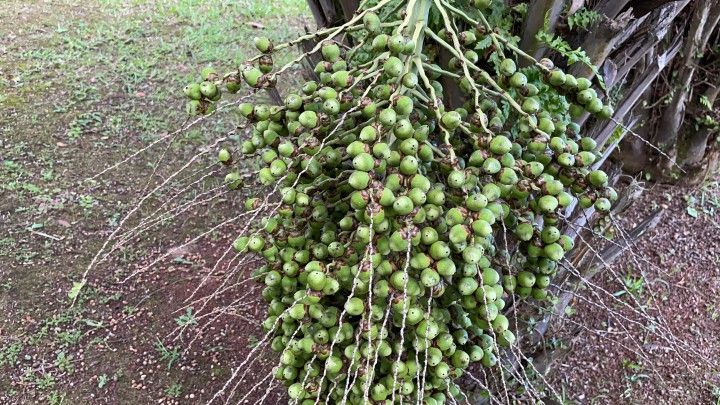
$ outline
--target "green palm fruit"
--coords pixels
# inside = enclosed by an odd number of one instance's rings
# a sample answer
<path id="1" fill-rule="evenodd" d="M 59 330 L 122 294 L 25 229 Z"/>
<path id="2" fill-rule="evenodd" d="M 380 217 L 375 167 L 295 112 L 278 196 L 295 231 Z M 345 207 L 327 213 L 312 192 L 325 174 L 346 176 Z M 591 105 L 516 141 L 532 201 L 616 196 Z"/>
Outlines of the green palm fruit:
<path id="1" fill-rule="evenodd" d="M 338 60 L 340 56 L 340 48 L 337 44 L 333 43 L 322 45 L 321 52 L 325 60 L 330 62 L 334 62 Z"/>
<path id="2" fill-rule="evenodd" d="M 545 246 L 543 250 L 546 256 L 551 260 L 556 261 L 554 262 L 560 261 L 563 257 L 565 252 L 562 247 L 557 243 L 552 243 Z"/>
<path id="3" fill-rule="evenodd" d="M 487 221 L 483 219 L 479 219 L 474 221 L 473 221 L 471 226 L 474 234 L 481 237 L 487 237 L 491 235 L 493 231 L 491 224 Z"/>
<path id="4" fill-rule="evenodd" d="M 597 211 L 603 213 L 609 212 L 611 210 L 612 206 L 611 202 L 606 198 L 602 197 L 595 200 L 594 206 Z"/>
<path id="5" fill-rule="evenodd" d="M 520 72 L 516 72 L 510 77 L 509 82 L 512 87 L 514 87 L 518 88 L 527 85 L 528 81 L 527 77 L 522 73 Z"/>
<path id="6" fill-rule="evenodd" d="M 383 109 L 378 116 L 378 121 L 385 127 L 393 127 L 397 120 L 397 115 L 395 111 L 391 108 Z"/>
<path id="7" fill-rule="evenodd" d="M 397 121 L 393 130 L 393 132 L 398 139 L 405 140 L 409 139 L 414 134 L 414 130 L 409 120 L 404 118 Z"/>
<path id="8" fill-rule="evenodd" d="M 349 72 L 345 70 L 340 70 L 332 73 L 332 80 L 334 85 L 339 88 L 346 88 L 353 84 L 354 80 L 353 76 L 351 76 Z"/>
<path id="9" fill-rule="evenodd" d="M 551 195 L 546 195 L 541 197 L 538 201 L 538 206 L 542 212 L 553 212 L 558 206 L 558 199 Z"/>
<path id="10" fill-rule="evenodd" d="M 418 324 L 415 330 L 416 333 L 419 337 L 424 338 L 431 340 L 437 336 L 439 332 L 439 328 L 437 324 L 431 319 L 425 319 Z"/>
<path id="11" fill-rule="evenodd" d="M 366 172 L 370 172 L 373 168 L 375 164 L 375 160 L 369 153 L 363 152 L 354 157 L 352 162 L 354 169 Z"/>
<path id="12" fill-rule="evenodd" d="M 409 116 L 412 112 L 414 107 L 414 103 L 412 99 L 408 96 L 402 95 L 397 98 L 394 103 L 394 109 L 397 114 L 404 117 Z"/>
<path id="13" fill-rule="evenodd" d="M 393 204 L 393 208 L 396 213 L 400 215 L 406 215 L 410 213 L 414 208 L 413 201 L 409 197 L 405 196 L 401 196 L 396 198 Z"/>
<path id="14" fill-rule="evenodd" d="M 527 97 L 522 104 L 522 110 L 527 113 L 529 114 L 533 114 L 537 113 L 540 109 L 541 108 L 540 103 L 536 98 L 532 97 Z"/>
<path id="15" fill-rule="evenodd" d="M 398 77 L 402 74 L 404 66 L 401 60 L 395 56 L 391 56 L 385 61 L 383 65 L 383 69 L 384 73 L 391 77 Z"/>
<path id="16" fill-rule="evenodd" d="M 353 188 L 357 190 L 361 190 L 366 189 L 368 185 L 370 180 L 370 176 L 366 172 L 360 171 L 354 171 L 350 176 L 348 182 Z"/>
<path id="17" fill-rule="evenodd" d="M 243 183 L 242 179 L 239 173 L 237 172 L 231 172 L 226 175 L 224 181 L 227 187 L 232 190 L 235 190 L 241 187 Z"/>
<path id="18" fill-rule="evenodd" d="M 383 51 L 387 49 L 388 42 L 390 37 L 386 34 L 380 34 L 376 36 L 375 36 L 372 41 L 371 46 L 374 51 Z"/>
<path id="19" fill-rule="evenodd" d="M 465 205 L 469 210 L 477 212 L 486 207 L 488 203 L 488 198 L 484 194 L 480 193 L 470 194 L 466 199 Z"/>
<path id="20" fill-rule="evenodd" d="M 566 82 L 567 78 L 565 74 L 560 70 L 553 70 L 548 74 L 547 79 L 550 84 L 554 86 L 559 86 L 557 87 L 563 86 Z"/>
<path id="21" fill-rule="evenodd" d="M 508 185 L 512 185 L 518 182 L 519 179 L 516 172 L 512 169 L 508 167 L 506 167 L 501 170 L 499 177 L 500 182 L 503 184 Z"/>
<path id="22" fill-rule="evenodd" d="M 498 173 L 502 169 L 502 165 L 497 159 L 490 157 L 486 159 L 485 159 L 482 166 L 484 172 L 488 174 L 494 174 Z"/>
<path id="23" fill-rule="evenodd" d="M 611 106 L 607 105 L 603 105 L 601 110 L 597 112 L 597 106 L 588 107 L 589 112 L 597 114 L 598 117 L 602 119 L 607 119 L 611 118 L 614 114 L 614 110 Z"/>
<path id="24" fill-rule="evenodd" d="M 575 87 L 576 87 L 578 91 L 581 91 L 589 89 L 591 87 L 592 83 L 589 79 L 582 77 L 576 79 L 576 83 Z"/>
<path id="25" fill-rule="evenodd" d="M 245 68 L 242 72 L 243 78 L 249 86 L 253 87 L 257 87 L 260 83 L 260 79 L 263 74 L 260 69 L 255 67 L 250 66 Z"/>
<path id="26" fill-rule="evenodd" d="M 600 113 L 602 113 L 604 107 L 605 107 L 602 102 L 599 98 L 592 98 L 586 105 L 586 110 L 591 113 L 600 115 Z M 608 114 L 610 114 L 605 117 L 601 117 L 604 118 L 609 118 L 612 114 L 613 113 L 609 110 L 608 109 Z"/>
<path id="27" fill-rule="evenodd" d="M 461 170 L 454 170 L 449 173 L 447 178 L 447 182 L 450 187 L 457 188 L 462 188 L 465 183 L 466 179 L 465 172 Z"/>
<path id="28" fill-rule="evenodd" d="M 192 100 L 200 100 L 202 96 L 201 87 L 201 85 L 197 83 L 193 83 L 188 85 L 184 88 L 184 92 L 186 96 Z"/>
<path id="29" fill-rule="evenodd" d="M 607 185 L 608 181 L 608 177 L 606 173 L 601 170 L 595 170 L 590 172 L 587 177 L 589 181 L 593 186 L 598 187 L 603 187 Z"/>
<path id="30" fill-rule="evenodd" d="M 366 30 L 370 33 L 377 33 L 380 29 L 380 20 L 377 14 L 371 12 L 367 12 L 363 17 L 363 25 Z"/>
<path id="31" fill-rule="evenodd" d="M 434 287 L 440 283 L 440 276 L 438 272 L 433 269 L 429 268 L 425 268 L 421 274 L 421 281 L 423 285 L 430 288 Z"/>
<path id="32" fill-rule="evenodd" d="M 219 90 L 216 84 L 212 82 L 207 81 L 200 83 L 200 91 L 202 95 L 208 99 L 214 99 L 219 92 Z"/>
<path id="33" fill-rule="evenodd" d="M 469 235 L 468 231 L 462 224 L 457 224 L 450 229 L 449 238 L 450 241 L 456 244 L 458 244 L 466 241 Z"/>
<path id="34" fill-rule="evenodd" d="M 517 283 L 519 286 L 529 288 L 534 286 L 536 282 L 536 277 L 533 273 L 526 271 L 521 271 L 517 276 Z"/>
<path id="35" fill-rule="evenodd" d="M 515 63 L 516 62 L 511 59 L 508 58 L 501 61 L 500 68 L 500 73 L 508 77 L 512 76 L 516 72 L 517 68 Z"/>
<path id="36" fill-rule="evenodd" d="M 473 246 L 469 246 L 462 251 L 463 259 L 466 263 L 473 264 L 478 264 L 483 257 L 483 249 Z"/>
<path id="37" fill-rule="evenodd" d="M 597 93 L 592 89 L 588 88 L 588 89 L 579 90 L 576 96 L 578 102 L 583 105 L 588 105 L 592 100 L 597 99 Z"/>
<path id="38" fill-rule="evenodd" d="M 509 138 L 503 135 L 498 135 L 493 137 L 490 143 L 490 151 L 495 154 L 500 155 L 506 154 L 510 151 L 512 147 L 512 143 Z"/>
<path id="39" fill-rule="evenodd" d="M 462 119 L 461 115 L 456 111 L 449 111 L 442 115 L 441 119 L 443 126 L 449 130 L 453 130 L 460 126 Z"/>
<path id="40" fill-rule="evenodd" d="M 218 161 L 224 165 L 228 165 L 232 163 L 232 156 L 229 150 L 225 148 L 222 148 L 218 153 Z"/>
<path id="41" fill-rule="evenodd" d="M 408 194 L 408 196 L 412 201 L 414 206 L 421 206 L 426 202 L 427 198 L 426 194 L 425 192 L 418 188 L 412 188 Z"/>
<path id="42" fill-rule="evenodd" d="M 508 330 L 509 326 L 509 321 L 504 315 L 500 314 L 498 314 L 496 318 L 492 321 L 492 326 L 493 330 L 497 333 L 503 333 L 503 332 Z"/>
<path id="43" fill-rule="evenodd" d="M 430 246 L 429 252 L 432 258 L 436 260 L 443 259 L 449 257 L 451 252 L 449 247 L 446 243 L 441 241 L 437 241 Z"/>
<path id="44" fill-rule="evenodd" d="M 406 39 L 402 35 L 398 34 L 388 38 L 387 45 L 388 49 L 395 55 L 400 54 L 404 51 L 406 43 Z"/>
<path id="45" fill-rule="evenodd" d="M 271 42 L 268 38 L 264 37 L 255 37 L 253 41 L 255 46 L 257 50 L 263 53 L 268 53 L 272 51 L 273 50 L 273 46 Z"/>
<path id="46" fill-rule="evenodd" d="M 356 297 L 350 297 L 346 302 L 344 306 L 345 309 L 349 315 L 354 316 L 360 315 L 365 312 L 365 307 L 363 302 L 360 298 Z"/>
<path id="47" fill-rule="evenodd" d="M 417 173 L 419 163 L 417 159 L 413 156 L 406 156 L 402 158 L 399 166 L 400 172 L 405 175 L 412 175 Z"/>

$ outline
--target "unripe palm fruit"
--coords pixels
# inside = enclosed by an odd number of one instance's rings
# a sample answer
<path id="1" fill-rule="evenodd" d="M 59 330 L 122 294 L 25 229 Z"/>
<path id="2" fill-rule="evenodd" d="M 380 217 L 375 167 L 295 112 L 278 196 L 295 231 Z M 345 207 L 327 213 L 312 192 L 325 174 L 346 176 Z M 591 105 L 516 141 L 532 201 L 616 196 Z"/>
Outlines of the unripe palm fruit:
<path id="1" fill-rule="evenodd" d="M 250 118 L 253 115 L 254 111 L 254 107 L 252 104 L 248 103 L 243 103 L 238 106 L 238 111 L 242 116 L 246 118 Z"/>
<path id="2" fill-rule="evenodd" d="M 257 87 L 263 74 L 261 70 L 255 67 L 249 66 L 243 70 L 242 74 L 245 81 L 252 87 Z"/>
<path id="3" fill-rule="evenodd" d="M 528 241 L 532 238 L 534 230 L 532 224 L 528 223 L 521 223 L 516 226 L 515 231 L 516 236 L 522 241 Z"/>
<path id="4" fill-rule="evenodd" d="M 394 54 L 400 54 L 404 51 L 405 47 L 406 40 L 400 33 L 389 38 L 387 44 L 389 50 Z"/>
<path id="5" fill-rule="evenodd" d="M 333 73 L 332 76 L 333 83 L 336 87 L 341 88 L 346 88 L 353 84 L 354 80 L 353 76 L 350 75 L 348 71 L 344 70 L 340 70 Z"/>
<path id="6" fill-rule="evenodd" d="M 231 189 L 232 190 L 238 189 L 242 184 L 242 180 L 238 172 L 231 172 L 226 175 L 224 180 L 227 187 Z"/>
<path id="7" fill-rule="evenodd" d="M 259 51 L 263 53 L 268 53 L 272 51 L 273 47 L 272 43 L 268 38 L 264 37 L 255 37 L 254 40 L 254 44 L 256 48 Z"/>
<path id="8" fill-rule="evenodd" d="M 330 62 L 334 62 L 338 60 L 340 56 L 340 49 L 338 45 L 334 43 L 328 43 L 330 44 L 322 45 L 321 52 L 325 60 Z"/>
<path id="9" fill-rule="evenodd" d="M 247 243 L 247 246 L 249 250 L 253 252 L 257 252 L 261 251 L 264 247 L 265 246 L 265 242 L 263 238 L 259 236 L 255 235 L 254 235 L 249 238 L 249 239 Z"/>
<path id="10" fill-rule="evenodd" d="M 601 213 L 609 212 L 612 207 L 612 205 L 610 201 L 606 198 L 602 197 L 597 199 L 594 204 L 595 208 L 598 212 L 603 212 Z"/>
<path id="11" fill-rule="evenodd" d="M 273 60 L 271 56 L 269 55 L 263 55 L 259 58 L 258 63 L 258 67 L 261 71 L 262 72 L 266 74 L 271 72 L 273 68 Z"/>
<path id="12" fill-rule="evenodd" d="M 397 115 L 395 111 L 391 108 L 387 108 L 382 110 L 378 116 L 378 120 L 382 125 L 386 127 L 390 127 L 394 126 L 397 120 Z"/>
<path id="13" fill-rule="evenodd" d="M 457 188 L 461 188 L 465 183 L 466 179 L 465 172 L 461 170 L 454 170 L 449 173 L 447 178 L 447 182 L 450 187 Z"/>
<path id="14" fill-rule="evenodd" d="M 500 65 L 500 73 L 504 75 L 509 77 L 516 73 L 517 68 L 515 62 L 511 59 L 508 58 L 503 60 L 502 61 Z"/>
<path id="15" fill-rule="evenodd" d="M 538 206 L 542 212 L 553 212 L 558 206 L 558 199 L 551 195 L 546 195 L 541 197 L 538 201 Z"/>
<path id="16" fill-rule="evenodd" d="M 457 111 L 451 111 L 444 113 L 441 117 L 442 125 L 449 130 L 454 130 L 460 125 L 462 118 Z"/>
<path id="17" fill-rule="evenodd" d="M 465 204 L 467 208 L 471 211 L 479 211 L 487 206 L 488 202 L 487 198 L 484 194 L 478 193 L 470 195 L 466 198 L 466 202 Z"/>
<path id="18" fill-rule="evenodd" d="M 477 9 L 481 11 L 485 10 L 490 7 L 491 3 L 492 5 L 492 0 L 474 0 L 474 5 Z"/>
<path id="19" fill-rule="evenodd" d="M 209 99 L 211 99 L 215 98 L 219 91 L 218 87 L 212 82 L 206 81 L 200 84 L 200 90 L 203 96 Z"/>
<path id="20" fill-rule="evenodd" d="M 562 86 L 565 84 L 566 80 L 566 75 L 560 70 L 554 70 L 548 74 L 547 78 L 549 83 L 554 86 Z"/>
<path id="21" fill-rule="evenodd" d="M 200 85 L 201 84 L 195 83 L 191 83 L 184 88 L 184 92 L 186 96 L 192 100 L 200 100 L 202 96 Z"/>
<path id="22" fill-rule="evenodd" d="M 236 94 L 241 88 L 241 80 L 240 78 L 235 76 L 231 76 L 225 80 L 226 89 L 227 89 L 229 93 L 234 94 Z"/>
<path id="23" fill-rule="evenodd" d="M 395 103 L 394 109 L 396 113 L 402 116 L 409 116 L 412 111 L 414 106 L 411 98 L 403 95 L 403 96 L 398 97 Z"/>
<path id="24" fill-rule="evenodd" d="M 495 154 L 502 155 L 508 153 L 512 148 L 512 143 L 509 138 L 503 135 L 497 135 L 492 138 L 490 145 L 490 151 Z"/>
<path id="25" fill-rule="evenodd" d="M 576 87 L 578 91 L 582 91 L 590 88 L 592 84 L 592 83 L 589 79 L 582 77 L 576 79 Z"/>
<path id="26" fill-rule="evenodd" d="M 546 245 L 543 250 L 546 256 L 551 260 L 557 262 L 563 258 L 565 252 L 561 246 L 557 243 L 551 243 L 553 244 Z"/>
<path id="27" fill-rule="evenodd" d="M 413 88 L 417 86 L 418 82 L 418 78 L 416 74 L 411 72 L 409 72 L 404 74 L 401 81 L 403 85 L 404 86 L 408 88 Z"/>
<path id="28" fill-rule="evenodd" d="M 395 212 L 399 215 L 406 215 L 410 213 L 414 208 L 413 201 L 409 197 L 405 196 L 397 197 L 393 203 L 393 208 Z"/>
<path id="29" fill-rule="evenodd" d="M 540 109 L 540 105 L 539 101 L 535 98 L 534 97 L 530 97 L 526 99 L 525 100 L 522 105 L 522 110 L 527 113 L 532 114 L 537 113 Z"/>
<path id="30" fill-rule="evenodd" d="M 510 77 L 509 82 L 512 87 L 514 87 L 518 88 L 527 85 L 527 78 L 524 74 L 520 72 L 516 72 Z"/>
<path id="31" fill-rule="evenodd" d="M 587 111 L 593 114 L 597 114 L 601 113 L 604 107 L 603 103 L 602 102 L 599 98 L 593 98 L 586 106 Z"/>
<path id="32" fill-rule="evenodd" d="M 593 100 L 597 98 L 597 93 L 592 89 L 587 88 L 589 89 L 579 90 L 576 97 L 578 102 L 583 105 L 587 105 L 589 103 Z"/>
<path id="33" fill-rule="evenodd" d="M 225 148 L 222 148 L 218 153 L 218 161 L 223 164 L 228 165 L 232 163 L 232 156 L 229 150 Z"/>
<path id="34" fill-rule="evenodd" d="M 306 128 L 311 129 L 315 128 L 318 124 L 318 119 L 317 114 L 313 111 L 305 111 L 299 115 L 299 122 Z"/>
<path id="35" fill-rule="evenodd" d="M 364 15 L 363 19 L 363 23 L 364 27 L 368 32 L 372 34 L 377 33 L 380 29 L 380 20 L 377 14 L 369 12 Z"/>
<path id="36" fill-rule="evenodd" d="M 348 184 L 350 184 L 353 188 L 357 190 L 361 190 L 366 189 L 368 185 L 370 180 L 370 176 L 366 172 L 360 171 L 354 171 L 350 176 L 348 180 Z"/>
<path id="37" fill-rule="evenodd" d="M 380 34 L 376 36 L 373 39 L 371 46 L 373 50 L 377 52 L 380 51 L 384 51 L 387 47 L 388 42 L 390 37 L 386 34 Z"/>
<path id="38" fill-rule="evenodd" d="M 395 56 L 391 56 L 385 61 L 383 65 L 383 69 L 384 73 L 391 77 L 397 77 L 401 75 L 403 70 L 403 64 L 401 60 Z"/>
<path id="39" fill-rule="evenodd" d="M 413 156 L 406 156 L 402 158 L 399 167 L 400 173 L 408 176 L 417 173 L 418 168 L 419 164 L 417 159 Z"/>
<path id="40" fill-rule="evenodd" d="M 608 119 L 612 117 L 614 113 L 614 109 L 610 106 L 608 105 L 604 105 L 601 110 L 601 111 L 597 112 L 597 116 L 602 119 Z"/>
<path id="41" fill-rule="evenodd" d="M 360 170 L 366 172 L 368 172 L 372 170 L 374 166 L 374 159 L 369 153 L 363 152 L 355 157 L 352 162 L 353 166 L 356 170 Z"/>
<path id="42" fill-rule="evenodd" d="M 541 233 L 541 238 L 544 243 L 548 244 L 556 242 L 560 238 L 561 234 L 559 229 L 554 226 L 546 226 Z"/>
<path id="43" fill-rule="evenodd" d="M 591 184 L 597 187 L 603 187 L 607 185 L 608 181 L 608 176 L 604 171 L 600 170 L 595 170 L 590 172 L 587 177 Z"/>

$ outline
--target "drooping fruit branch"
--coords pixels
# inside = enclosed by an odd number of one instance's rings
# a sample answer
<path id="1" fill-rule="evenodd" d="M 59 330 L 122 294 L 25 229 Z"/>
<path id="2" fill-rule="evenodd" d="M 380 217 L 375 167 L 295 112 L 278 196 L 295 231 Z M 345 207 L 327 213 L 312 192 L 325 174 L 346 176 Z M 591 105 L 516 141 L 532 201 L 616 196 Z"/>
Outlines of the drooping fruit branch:
<path id="1" fill-rule="evenodd" d="M 516 342 L 505 311 L 507 298 L 547 300 L 550 282 L 565 254 L 573 248 L 573 238 L 564 233 L 564 210 L 575 203 L 607 213 L 617 196 L 604 172 L 591 167 L 601 156 L 593 139 L 582 136 L 571 118 L 586 110 L 602 119 L 613 112 L 600 101 L 590 81 L 564 73 L 547 60 L 536 61 L 517 47 L 517 39 L 503 33 L 486 15 L 490 1 L 480 1 L 478 7 L 454 6 L 444 0 L 381 1 L 371 7 L 365 2 L 347 23 L 303 37 L 320 41 L 309 53 L 319 52 L 323 59 L 314 67 L 319 81 L 309 81 L 284 98 L 284 105 L 241 104 L 237 111 L 254 125 L 251 136 L 239 146 L 246 160 L 258 155 L 263 167 L 257 172 L 258 184 L 279 190 L 278 202 L 252 234 L 238 237 L 233 246 L 238 251 L 261 255 L 267 263 L 254 274 L 266 285 L 263 295 L 269 308 L 263 341 L 282 354 L 275 375 L 285 383 L 292 402 L 361 404 L 373 401 L 444 403 L 448 396 L 462 395 L 455 382 L 473 362 L 495 368 L 500 351 Z M 187 86 L 190 113 L 206 113 L 220 97 L 220 84 L 225 83 L 229 93 L 237 92 L 242 81 L 254 89 L 274 88 L 279 76 L 308 55 L 304 54 L 279 68 L 273 67 L 272 52 L 299 43 L 302 39 L 275 46 L 264 37 L 254 41 L 261 55 L 250 59 L 242 69 L 221 76 L 210 70 L 203 71 L 203 82 Z M 442 77 L 454 79 L 466 98 L 463 107 L 448 110 L 443 104 Z M 494 18 L 510 15 L 512 11 L 496 3 Z M 218 160 L 227 164 L 234 162 L 230 150 L 222 150 Z M 341 33 L 351 37 L 350 47 L 333 40 Z M 241 187 L 238 175 L 227 178 L 230 187 Z M 448 64 L 439 63 L 439 51 L 451 54 Z M 245 209 L 257 209 L 261 199 L 251 198 Z M 519 70 L 517 57 L 533 62 Z"/>

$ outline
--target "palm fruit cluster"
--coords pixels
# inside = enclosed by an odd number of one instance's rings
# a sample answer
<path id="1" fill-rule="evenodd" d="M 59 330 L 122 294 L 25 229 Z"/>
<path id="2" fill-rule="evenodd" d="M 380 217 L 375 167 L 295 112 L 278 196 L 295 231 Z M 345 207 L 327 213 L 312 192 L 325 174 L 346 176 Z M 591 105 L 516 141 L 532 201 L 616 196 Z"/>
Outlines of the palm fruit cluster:
<path id="1" fill-rule="evenodd" d="M 267 263 L 252 274 L 266 286 L 262 295 L 268 303 L 268 317 L 263 323 L 271 348 L 281 354 L 275 376 L 283 382 L 293 403 L 411 403 L 442 404 L 461 394 L 454 380 L 474 363 L 495 368 L 502 348 L 513 344 L 515 337 L 504 311 L 508 300 L 527 298 L 544 301 L 553 275 L 574 241 L 564 233 L 564 210 L 577 200 L 581 207 L 607 212 L 618 195 L 608 185 L 608 175 L 592 166 L 599 156 L 594 140 L 583 136 L 572 118 L 586 110 L 600 118 L 613 114 L 609 106 L 603 105 L 587 79 L 572 77 L 545 59 L 520 70 L 512 34 L 476 22 L 492 13 L 507 22 L 514 11 L 482 0 L 460 10 L 440 1 L 416 0 L 401 3 L 385 0 L 361 9 L 343 28 L 356 45 L 349 48 L 326 37 L 316 48 L 322 58 L 315 68 L 316 77 L 284 97 L 284 105 L 240 104 L 237 112 L 254 126 L 249 138 L 240 143 L 241 160 L 260 159 L 257 181 L 277 196 L 249 198 L 244 207 L 252 211 L 268 203 L 273 209 L 249 234 L 238 237 L 233 248 L 262 256 Z M 271 55 L 276 47 L 265 37 L 254 41 L 261 54 L 239 69 L 220 78 L 214 71 L 203 71 L 203 82 L 188 86 L 189 112 L 210 112 L 224 83 L 230 92 L 239 90 L 241 80 L 252 88 L 273 87 L 277 81 Z M 443 104 L 447 83 L 455 83 L 467 102 L 451 110 Z M 231 152 L 223 148 L 218 158 L 223 164 L 233 165 Z M 233 171 L 226 180 L 230 188 L 240 187 L 240 177 Z M 444 65 L 438 56 L 444 51 L 453 56 Z"/>

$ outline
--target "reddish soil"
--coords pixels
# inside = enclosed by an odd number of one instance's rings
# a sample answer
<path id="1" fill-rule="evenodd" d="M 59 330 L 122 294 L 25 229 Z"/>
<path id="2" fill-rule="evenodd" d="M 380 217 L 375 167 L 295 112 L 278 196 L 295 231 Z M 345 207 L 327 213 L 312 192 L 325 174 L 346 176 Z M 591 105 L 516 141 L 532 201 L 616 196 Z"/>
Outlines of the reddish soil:
<path id="1" fill-rule="evenodd" d="M 605 271 L 592 281 L 596 286 L 580 291 L 573 305 L 576 312 L 563 326 L 562 340 L 569 346 L 569 353 L 556 369 L 554 385 L 563 388 L 567 396 L 579 403 L 696 404 L 717 403 L 720 399 L 720 224 L 717 214 L 720 191 L 715 182 L 704 190 L 691 190 L 663 185 L 652 185 L 623 216 L 620 221 L 626 229 L 630 229 L 660 207 L 665 209 L 664 219 L 629 251 L 625 252 L 614 264 L 611 271 Z M 628 309 L 625 303 L 637 308 L 638 302 L 656 322 L 665 326 L 649 332 L 650 318 Z M 686 201 L 690 194 L 696 198 L 696 202 Z M 697 212 L 697 219 L 687 213 L 694 214 L 693 207 Z M 615 296 L 601 292 L 601 288 Z"/>

